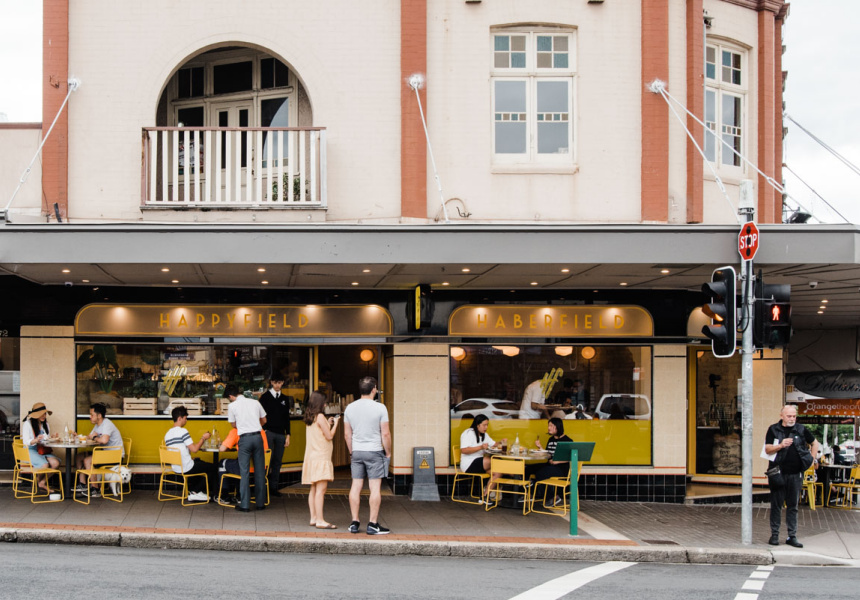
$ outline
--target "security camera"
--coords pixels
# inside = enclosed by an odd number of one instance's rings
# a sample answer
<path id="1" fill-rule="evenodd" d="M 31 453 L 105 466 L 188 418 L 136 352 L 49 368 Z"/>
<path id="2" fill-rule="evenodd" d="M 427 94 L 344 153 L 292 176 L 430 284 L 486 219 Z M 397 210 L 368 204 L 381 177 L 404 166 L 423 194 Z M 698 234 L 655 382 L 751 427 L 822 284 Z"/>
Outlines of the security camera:
<path id="1" fill-rule="evenodd" d="M 813 289 L 817 288 L 818 284 L 818 282 L 816 281 L 810 281 L 808 284 L 811 289 Z"/>
<path id="2" fill-rule="evenodd" d="M 71 287 L 73 286 L 73 282 L 69 281 L 66 281 L 64 284 L 65 287 Z"/>

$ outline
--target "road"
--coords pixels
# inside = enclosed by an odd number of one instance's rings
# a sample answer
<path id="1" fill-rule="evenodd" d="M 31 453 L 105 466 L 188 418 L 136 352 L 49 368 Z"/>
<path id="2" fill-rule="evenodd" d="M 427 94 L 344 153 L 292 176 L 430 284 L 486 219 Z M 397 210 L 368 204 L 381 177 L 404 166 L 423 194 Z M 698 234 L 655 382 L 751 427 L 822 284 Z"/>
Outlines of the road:
<path id="1" fill-rule="evenodd" d="M 668 565 L 648 563 L 604 563 L 405 557 L 291 554 L 163 550 L 141 550 L 129 548 L 27 544 L 0 544 L 0 564 L 4 565 L 0 598 L 124 598 L 155 600 L 181 597 L 208 598 L 237 597 L 246 598 L 347 598 L 351 600 L 387 598 L 489 600 L 510 599 L 523 600 L 631 598 L 638 600 L 698 599 L 766 600 L 802 596 L 807 599 L 855 598 L 860 571 L 850 568 L 822 567 L 769 567 L 702 565 Z"/>

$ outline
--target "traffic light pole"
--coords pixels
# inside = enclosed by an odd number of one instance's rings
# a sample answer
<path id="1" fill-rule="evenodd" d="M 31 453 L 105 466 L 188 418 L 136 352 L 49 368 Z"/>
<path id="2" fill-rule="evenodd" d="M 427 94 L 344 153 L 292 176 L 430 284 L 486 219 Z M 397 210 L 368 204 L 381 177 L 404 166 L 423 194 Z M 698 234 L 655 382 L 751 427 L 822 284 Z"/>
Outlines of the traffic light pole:
<path id="1" fill-rule="evenodd" d="M 742 403 L 742 516 L 741 522 L 742 532 L 742 544 L 747 545 L 752 544 L 752 506 L 753 416 L 752 406 L 753 390 L 753 359 L 754 301 L 753 260 L 743 260 L 741 265 L 743 315 L 745 315 L 742 337 L 742 377 L 741 381 Z M 754 220 L 754 209 L 751 202 L 746 203 L 742 201 L 738 212 L 749 222 Z M 742 196 L 744 191 L 742 185 Z"/>

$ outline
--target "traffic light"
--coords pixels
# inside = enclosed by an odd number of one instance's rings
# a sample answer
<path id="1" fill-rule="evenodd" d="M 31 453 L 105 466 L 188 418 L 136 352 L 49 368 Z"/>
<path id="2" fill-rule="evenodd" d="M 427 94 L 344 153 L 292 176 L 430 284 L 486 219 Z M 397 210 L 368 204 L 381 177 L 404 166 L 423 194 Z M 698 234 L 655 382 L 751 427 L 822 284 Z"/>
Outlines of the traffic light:
<path id="1" fill-rule="evenodd" d="M 760 272 L 755 285 L 755 306 L 756 304 L 753 343 L 756 348 L 769 348 L 784 347 L 788 345 L 791 335 L 791 321 L 790 284 L 763 284 Z"/>
<path id="2" fill-rule="evenodd" d="M 712 351 L 715 357 L 722 358 L 729 358 L 735 353 L 737 324 L 736 313 L 736 273 L 733 267 L 727 266 L 715 270 L 712 274 L 710 283 L 703 284 L 702 289 L 703 294 L 710 297 L 711 301 L 703 306 L 703 312 L 711 318 L 711 324 L 703 327 L 702 333 L 712 340 Z"/>
<path id="3" fill-rule="evenodd" d="M 430 297 L 431 289 L 429 285 L 424 284 L 415 286 L 407 306 L 407 317 L 410 330 L 415 331 L 431 326 L 434 309 L 433 301 Z"/>

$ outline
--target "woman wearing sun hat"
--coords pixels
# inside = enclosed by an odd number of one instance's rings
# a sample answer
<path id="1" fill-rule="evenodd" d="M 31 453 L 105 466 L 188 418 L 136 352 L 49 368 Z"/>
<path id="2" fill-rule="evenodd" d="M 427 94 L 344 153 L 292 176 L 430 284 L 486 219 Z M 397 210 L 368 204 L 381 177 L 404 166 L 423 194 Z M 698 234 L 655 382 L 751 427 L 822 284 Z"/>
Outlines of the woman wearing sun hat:
<path id="1" fill-rule="evenodd" d="M 47 440 L 50 434 L 46 416 L 52 414 L 42 402 L 37 402 L 28 413 L 21 427 L 22 444 L 29 449 L 30 458 L 32 466 L 36 470 L 46 467 L 57 468 L 60 464 L 58 458 L 51 454 L 39 454 L 39 448 L 43 442 Z M 47 491 L 47 487 L 43 478 L 40 478 L 39 487 Z"/>

